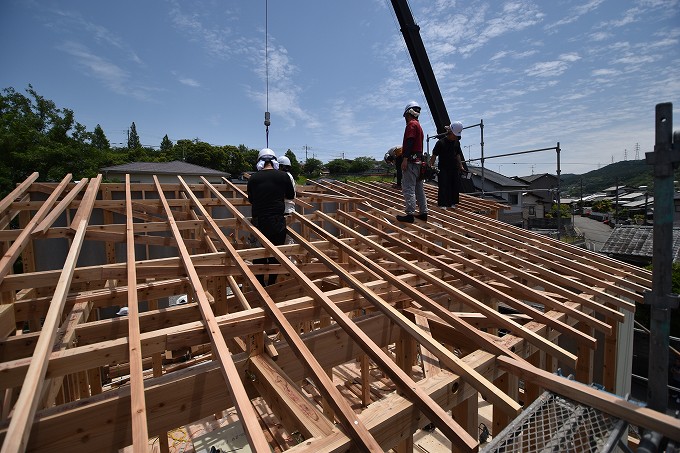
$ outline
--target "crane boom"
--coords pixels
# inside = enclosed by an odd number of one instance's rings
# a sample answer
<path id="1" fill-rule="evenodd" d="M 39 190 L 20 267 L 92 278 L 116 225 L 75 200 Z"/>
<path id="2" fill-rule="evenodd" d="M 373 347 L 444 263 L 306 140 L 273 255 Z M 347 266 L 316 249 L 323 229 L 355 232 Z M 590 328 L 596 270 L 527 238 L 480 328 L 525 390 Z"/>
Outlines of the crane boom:
<path id="1" fill-rule="evenodd" d="M 450 125 L 450 120 L 430 62 L 420 35 L 420 28 L 415 22 L 407 0 L 391 0 L 392 5 L 398 20 L 400 28 L 404 38 L 430 110 L 438 133 L 444 132 L 444 126 Z"/>

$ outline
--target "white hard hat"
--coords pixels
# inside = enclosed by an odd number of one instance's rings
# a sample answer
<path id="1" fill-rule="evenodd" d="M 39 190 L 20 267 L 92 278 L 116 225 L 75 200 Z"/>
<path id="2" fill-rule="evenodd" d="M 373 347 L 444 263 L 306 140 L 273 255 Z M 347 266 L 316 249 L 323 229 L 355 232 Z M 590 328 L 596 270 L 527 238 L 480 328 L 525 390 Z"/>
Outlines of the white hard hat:
<path id="1" fill-rule="evenodd" d="M 404 110 L 404 116 L 408 113 L 417 118 L 421 110 L 421 108 L 419 104 L 415 101 L 410 101 L 406 106 Z"/>
<path id="2" fill-rule="evenodd" d="M 459 137 L 460 137 L 463 129 L 463 123 L 459 121 L 454 121 L 456 122 L 452 122 L 448 129 L 455 135 Z"/>
<path id="3" fill-rule="evenodd" d="M 268 161 L 277 159 L 275 154 L 274 151 L 268 148 L 264 148 L 259 152 L 258 157 L 258 161 L 263 160 Z"/>
<path id="4" fill-rule="evenodd" d="M 115 314 L 119 316 L 124 316 L 128 315 L 128 311 L 129 311 L 128 307 L 121 307 L 117 313 Z"/>
<path id="5" fill-rule="evenodd" d="M 285 156 L 281 156 L 277 159 L 279 163 L 279 164 L 283 166 L 291 166 L 291 162 L 289 158 Z"/>

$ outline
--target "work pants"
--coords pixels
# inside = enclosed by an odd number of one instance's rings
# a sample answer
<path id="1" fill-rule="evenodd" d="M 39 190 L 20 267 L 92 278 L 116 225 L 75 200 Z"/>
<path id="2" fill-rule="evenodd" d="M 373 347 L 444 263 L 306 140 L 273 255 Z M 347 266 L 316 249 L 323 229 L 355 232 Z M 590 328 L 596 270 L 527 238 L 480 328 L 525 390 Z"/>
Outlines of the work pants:
<path id="1" fill-rule="evenodd" d="M 416 204 L 420 214 L 425 214 L 428 212 L 427 203 L 422 180 L 419 180 L 420 168 L 420 163 L 413 163 L 409 161 L 407 167 L 402 176 L 402 190 L 405 202 L 405 210 L 406 214 L 416 214 Z"/>

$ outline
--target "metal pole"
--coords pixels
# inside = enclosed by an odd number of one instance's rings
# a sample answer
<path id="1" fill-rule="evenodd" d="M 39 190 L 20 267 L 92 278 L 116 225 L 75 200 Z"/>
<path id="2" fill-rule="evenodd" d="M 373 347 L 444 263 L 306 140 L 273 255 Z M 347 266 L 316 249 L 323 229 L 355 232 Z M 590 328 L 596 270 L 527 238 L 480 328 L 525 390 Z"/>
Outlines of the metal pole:
<path id="1" fill-rule="evenodd" d="M 672 293 L 672 255 L 674 203 L 673 198 L 673 177 L 674 169 L 680 161 L 680 149 L 677 145 L 680 140 L 680 134 L 676 134 L 676 147 L 672 142 L 672 103 L 656 104 L 656 135 L 654 151 L 646 154 L 646 162 L 654 166 L 654 201 L 653 256 L 652 263 L 653 269 L 652 290 L 645 292 L 645 303 L 650 306 L 650 346 L 648 372 L 649 377 L 648 396 L 648 407 L 665 414 L 668 404 L 668 369 L 669 353 L 670 309 L 678 307 L 678 296 Z"/>
<path id="2" fill-rule="evenodd" d="M 560 240 L 561 236 L 561 227 L 562 223 L 561 212 L 561 197 L 560 192 L 561 188 L 560 179 L 561 172 L 560 159 L 560 151 L 561 151 L 559 142 L 557 142 L 556 150 L 557 170 L 557 202 L 558 210 L 557 217 L 558 215 L 557 226 L 557 239 Z"/>
<path id="3" fill-rule="evenodd" d="M 614 217 L 615 225 L 617 225 L 619 215 L 619 179 L 617 176 L 616 180 L 616 184 L 615 205 L 615 213 Z M 611 219 L 610 221 L 610 226 L 611 224 Z"/>
<path id="4" fill-rule="evenodd" d="M 482 194 L 482 198 L 484 198 L 484 193 L 485 189 L 484 184 L 484 128 L 483 119 L 480 119 L 480 145 L 481 153 L 482 175 L 482 180 L 481 184 Z"/>

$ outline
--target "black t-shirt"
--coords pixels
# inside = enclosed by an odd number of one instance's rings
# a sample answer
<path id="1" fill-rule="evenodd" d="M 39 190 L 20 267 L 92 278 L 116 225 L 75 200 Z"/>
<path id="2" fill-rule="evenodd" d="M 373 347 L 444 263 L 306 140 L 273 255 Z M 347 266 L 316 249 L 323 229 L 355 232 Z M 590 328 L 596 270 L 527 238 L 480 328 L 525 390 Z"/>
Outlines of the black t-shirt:
<path id="1" fill-rule="evenodd" d="M 248 198 L 252 206 L 252 217 L 259 217 L 277 215 L 283 216 L 285 208 L 284 199 L 291 199 L 295 198 L 295 193 L 293 184 L 288 174 L 282 171 L 270 169 L 271 170 L 262 170 L 251 175 L 247 184 L 247 190 Z"/>
<path id="2" fill-rule="evenodd" d="M 439 160 L 438 165 L 439 169 L 450 170 L 458 170 L 458 164 L 455 157 L 460 154 L 462 160 L 462 152 L 459 140 L 450 140 L 443 138 L 438 140 L 434 147 L 432 152 L 433 156 L 439 156 Z"/>

